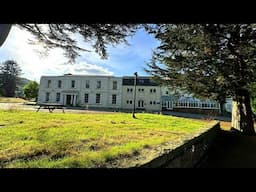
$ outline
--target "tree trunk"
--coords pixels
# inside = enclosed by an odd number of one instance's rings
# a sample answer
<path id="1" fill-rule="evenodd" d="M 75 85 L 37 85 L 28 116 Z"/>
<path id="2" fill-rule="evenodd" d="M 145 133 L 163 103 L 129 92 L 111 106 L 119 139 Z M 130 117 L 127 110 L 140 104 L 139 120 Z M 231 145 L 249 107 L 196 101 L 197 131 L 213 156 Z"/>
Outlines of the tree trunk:
<path id="1" fill-rule="evenodd" d="M 232 121 L 231 126 L 236 129 L 240 130 L 245 135 L 256 135 L 254 128 L 253 117 L 252 111 L 251 109 L 249 93 L 247 90 L 244 90 L 239 92 L 239 95 L 236 95 L 232 100 Z"/>
<path id="2" fill-rule="evenodd" d="M 223 102 L 219 101 L 220 105 L 220 114 L 223 115 L 224 115 L 224 113 L 225 109 L 224 111 L 225 106 L 225 102 Z"/>

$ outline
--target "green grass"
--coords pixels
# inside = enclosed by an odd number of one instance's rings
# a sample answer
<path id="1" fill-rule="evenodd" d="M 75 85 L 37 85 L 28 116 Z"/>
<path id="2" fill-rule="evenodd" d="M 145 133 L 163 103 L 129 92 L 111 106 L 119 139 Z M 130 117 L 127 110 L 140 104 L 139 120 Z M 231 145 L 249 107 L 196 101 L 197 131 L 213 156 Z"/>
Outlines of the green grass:
<path id="1" fill-rule="evenodd" d="M 23 103 L 27 101 L 21 98 L 9 97 L 0 97 L 0 103 Z"/>
<path id="2" fill-rule="evenodd" d="M 208 121 L 192 120 L 183 118 L 145 113 L 137 114 L 137 119 L 131 118 L 131 114 L 124 113 L 104 114 L 67 114 L 57 113 L 35 112 L 15 110 L 0 110 L 0 167 L 19 168 L 37 167 L 44 168 L 96 167 L 104 167 L 110 162 L 116 159 L 129 158 L 133 156 L 138 156 L 143 150 L 154 148 L 154 146 L 163 144 L 168 142 L 187 138 L 190 135 L 206 129 Z"/>

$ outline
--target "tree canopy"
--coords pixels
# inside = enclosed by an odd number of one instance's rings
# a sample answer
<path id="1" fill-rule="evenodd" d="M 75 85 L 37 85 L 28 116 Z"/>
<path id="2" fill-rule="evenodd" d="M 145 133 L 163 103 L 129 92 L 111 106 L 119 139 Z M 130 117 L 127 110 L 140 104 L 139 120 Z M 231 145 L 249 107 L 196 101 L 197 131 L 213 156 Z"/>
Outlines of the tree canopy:
<path id="1" fill-rule="evenodd" d="M 16 88 L 17 79 L 21 73 L 21 71 L 20 67 L 16 61 L 12 60 L 8 60 L 0 64 L 0 88 L 3 96 L 11 97 L 15 96 L 15 92 Z"/>
<path id="2" fill-rule="evenodd" d="M 26 99 L 34 99 L 38 100 L 37 99 L 39 88 L 39 84 L 35 81 L 31 81 L 23 87 L 23 92 Z"/>
<path id="3" fill-rule="evenodd" d="M 35 43 L 42 42 L 46 52 L 53 48 L 62 48 L 64 51 L 64 55 L 71 61 L 69 62 L 74 62 L 76 58 L 80 55 L 79 51 L 90 51 L 85 49 L 78 45 L 77 41 L 73 34 L 81 35 L 85 43 L 86 42 L 92 42 L 94 50 L 104 59 L 106 59 L 108 55 L 106 49 L 108 44 L 115 45 L 119 43 L 127 43 L 126 37 L 133 35 L 138 27 L 138 25 L 130 24 L 18 24 L 17 26 L 28 31 L 36 37 L 36 41 L 32 42 Z"/>
<path id="4" fill-rule="evenodd" d="M 243 114 L 245 119 L 241 120 L 242 124 L 239 124 L 238 128 L 249 134 L 254 132 L 253 127 L 250 103 L 249 94 L 249 87 L 251 83 L 256 82 L 256 67 L 255 63 L 256 57 L 256 24 L 163 24 L 159 24 L 148 29 L 149 33 L 153 34 L 161 43 L 159 47 L 155 50 L 151 61 L 148 65 L 147 71 L 151 74 L 158 80 L 166 84 L 183 88 L 195 94 L 208 97 L 209 96 L 214 98 L 232 96 L 233 100 L 237 102 L 238 106 L 236 113 L 239 114 L 239 119 Z"/>

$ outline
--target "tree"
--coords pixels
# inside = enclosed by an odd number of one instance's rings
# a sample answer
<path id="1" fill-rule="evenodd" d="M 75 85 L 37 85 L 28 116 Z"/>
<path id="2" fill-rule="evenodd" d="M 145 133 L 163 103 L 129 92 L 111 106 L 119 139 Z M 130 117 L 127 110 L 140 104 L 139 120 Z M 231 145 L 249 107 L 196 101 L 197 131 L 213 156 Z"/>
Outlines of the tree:
<path id="1" fill-rule="evenodd" d="M 250 90 L 251 102 L 252 110 L 254 114 L 254 118 L 256 118 L 256 83 L 252 83 L 250 86 Z"/>
<path id="2" fill-rule="evenodd" d="M 161 43 L 159 47 L 154 51 L 151 62 L 148 65 L 148 72 L 161 82 L 175 86 L 181 87 L 198 95 L 204 96 L 209 95 L 216 98 L 230 96 L 232 97 L 232 127 L 240 130 L 246 135 L 254 135 L 255 133 L 252 116 L 252 111 L 250 103 L 250 96 L 249 87 L 251 83 L 256 82 L 256 67 L 255 63 L 256 59 L 256 24 L 250 24 L 180 24 L 174 25 L 168 24 L 159 24 L 148 29 L 149 33 L 153 34 Z"/>
<path id="3" fill-rule="evenodd" d="M 79 51 L 90 51 L 85 49 L 78 45 L 76 40 L 74 36 L 76 34 L 81 36 L 85 42 L 91 42 L 94 49 L 103 59 L 107 59 L 107 54 L 106 47 L 108 44 L 115 45 L 122 42 L 127 43 L 126 37 L 133 35 L 138 27 L 138 25 L 132 24 L 17 24 L 17 26 L 28 31 L 36 37 L 36 40 L 30 43 L 38 44 L 36 43 L 43 43 L 45 53 L 48 53 L 50 49 L 55 48 L 60 48 L 64 50 L 64 55 L 68 58 L 70 62 L 74 62 L 77 57 L 80 56 Z"/>
<path id="4" fill-rule="evenodd" d="M 26 99 L 33 99 L 35 98 L 37 102 L 37 98 L 39 89 L 39 84 L 35 81 L 31 81 L 23 87 L 23 92 Z"/>
<path id="5" fill-rule="evenodd" d="M 8 35 L 11 28 L 11 24 L 0 24 L 0 48 L 2 46 L 6 39 Z"/>
<path id="6" fill-rule="evenodd" d="M 15 95 L 16 85 L 18 76 L 21 74 L 21 70 L 17 62 L 13 60 L 7 60 L 0 65 L 0 70 L 1 76 L 0 89 L 2 90 L 3 94 L 3 96 L 10 97 L 14 97 Z"/>

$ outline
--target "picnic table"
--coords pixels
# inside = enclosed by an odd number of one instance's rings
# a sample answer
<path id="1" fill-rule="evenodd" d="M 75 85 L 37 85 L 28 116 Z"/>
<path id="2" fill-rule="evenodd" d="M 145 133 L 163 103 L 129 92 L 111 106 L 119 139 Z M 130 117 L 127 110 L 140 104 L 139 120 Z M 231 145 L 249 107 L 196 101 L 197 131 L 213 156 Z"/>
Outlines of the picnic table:
<path id="1" fill-rule="evenodd" d="M 63 113 L 65 113 L 64 110 L 64 105 L 57 103 L 39 103 L 37 104 L 39 107 L 36 112 L 38 112 L 41 108 L 48 109 L 50 113 L 52 113 L 54 109 L 62 109 Z"/>

